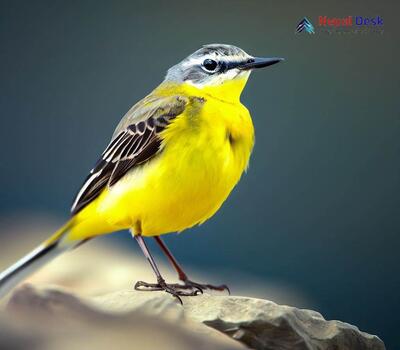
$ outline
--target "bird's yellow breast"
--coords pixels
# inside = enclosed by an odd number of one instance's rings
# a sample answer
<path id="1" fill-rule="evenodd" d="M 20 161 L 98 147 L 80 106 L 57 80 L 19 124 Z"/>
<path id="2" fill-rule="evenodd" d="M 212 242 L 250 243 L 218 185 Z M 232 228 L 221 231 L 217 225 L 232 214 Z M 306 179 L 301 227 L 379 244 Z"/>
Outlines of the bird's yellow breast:
<path id="1" fill-rule="evenodd" d="M 147 163 L 132 170 L 114 185 L 104 190 L 99 197 L 79 214 L 82 225 L 78 225 L 76 235 L 80 235 L 91 226 L 92 233 L 99 234 L 111 230 L 131 228 L 137 233 L 147 236 L 157 235 L 182 230 L 203 222 L 213 215 L 220 207 L 240 178 L 247 166 L 254 141 L 254 130 L 249 112 L 238 100 L 227 100 L 216 98 L 224 94 L 216 94 L 215 89 L 209 91 L 196 89 L 190 86 L 182 86 L 180 92 L 191 98 L 192 104 L 161 133 L 162 143 L 162 151 Z M 85 226 L 85 217 L 90 218 L 96 217 L 101 218 L 101 224 L 87 218 Z M 238 88 L 232 85 L 232 89 Z"/>

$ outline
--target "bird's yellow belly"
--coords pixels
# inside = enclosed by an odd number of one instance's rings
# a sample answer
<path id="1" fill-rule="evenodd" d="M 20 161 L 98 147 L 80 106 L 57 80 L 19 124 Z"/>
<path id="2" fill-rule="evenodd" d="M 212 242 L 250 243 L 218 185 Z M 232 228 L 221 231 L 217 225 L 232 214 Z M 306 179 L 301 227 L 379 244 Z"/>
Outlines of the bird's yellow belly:
<path id="1" fill-rule="evenodd" d="M 132 227 L 134 231 L 145 236 L 149 236 L 183 230 L 206 220 L 217 211 L 239 179 L 245 165 L 235 159 L 235 155 L 229 142 L 223 138 L 220 145 L 199 148 L 193 145 L 184 149 L 168 145 L 161 155 L 142 167 L 134 170 L 109 190 L 99 206 L 98 210 L 104 213 L 113 226 L 124 227 Z"/>
<path id="2" fill-rule="evenodd" d="M 101 195 L 79 213 L 77 217 L 79 224 L 74 227 L 71 237 L 85 237 L 130 228 L 136 233 L 146 236 L 153 236 L 183 230 L 205 221 L 217 211 L 238 181 L 247 166 L 253 143 L 253 131 L 250 117 L 246 112 L 243 116 L 238 115 L 239 132 L 224 122 L 202 123 L 201 127 L 188 125 L 187 119 L 183 118 L 171 125 L 163 136 L 164 142 L 163 150 L 153 159 L 129 172 L 113 186 L 104 190 Z"/>

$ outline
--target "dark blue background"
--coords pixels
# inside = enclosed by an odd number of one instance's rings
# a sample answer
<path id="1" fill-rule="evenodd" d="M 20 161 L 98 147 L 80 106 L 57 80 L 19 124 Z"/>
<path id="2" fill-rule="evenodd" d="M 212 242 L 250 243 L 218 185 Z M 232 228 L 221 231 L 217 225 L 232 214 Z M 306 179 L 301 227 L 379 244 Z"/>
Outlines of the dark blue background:
<path id="1" fill-rule="evenodd" d="M 251 110 L 256 128 L 256 145 L 249 170 L 218 214 L 204 225 L 178 238 L 167 238 L 172 248 L 182 260 L 203 269 L 233 269 L 265 280 L 287 283 L 302 291 L 327 318 L 343 319 L 383 338 L 389 347 L 397 345 L 398 317 L 400 199 L 399 194 L 400 166 L 399 67 L 398 23 L 395 9 L 386 2 L 311 2 L 307 5 L 292 2 L 234 1 L 163 2 L 159 0 L 136 5 L 133 1 L 2 1 L 0 11 L 0 85 L 1 117 L 0 140 L 0 214 L 4 216 L 21 211 L 45 212 L 66 219 L 73 196 L 92 165 L 107 143 L 116 124 L 129 107 L 158 84 L 169 67 L 205 43 L 221 42 L 234 44 L 255 55 L 287 57 L 287 62 L 253 74 L 243 95 L 243 101 Z M 293 34 L 297 24 L 305 15 L 317 26 L 318 15 L 345 17 L 349 15 L 380 16 L 384 19 L 384 34 Z"/>

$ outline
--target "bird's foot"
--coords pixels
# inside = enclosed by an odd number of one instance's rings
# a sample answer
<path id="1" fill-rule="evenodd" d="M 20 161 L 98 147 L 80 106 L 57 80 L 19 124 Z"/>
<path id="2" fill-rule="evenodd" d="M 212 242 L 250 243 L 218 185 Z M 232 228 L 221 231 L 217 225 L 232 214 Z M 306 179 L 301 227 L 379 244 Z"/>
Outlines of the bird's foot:
<path id="1" fill-rule="evenodd" d="M 142 281 L 138 281 L 135 285 L 135 290 L 142 291 L 164 291 L 172 295 L 177 298 L 180 303 L 183 304 L 181 296 L 195 296 L 203 292 L 196 289 L 198 288 L 190 287 L 191 291 L 185 291 L 185 289 L 190 289 L 180 284 L 167 284 L 164 279 L 159 279 L 157 283 L 149 283 Z"/>
<path id="2" fill-rule="evenodd" d="M 231 294 L 228 286 L 224 284 L 222 285 L 217 286 L 209 284 L 202 284 L 195 282 L 192 281 L 188 279 L 184 279 L 183 281 L 183 285 L 181 285 L 182 288 L 189 289 L 194 289 L 202 293 L 203 295 L 203 291 L 206 289 L 220 291 L 227 291 L 229 295 Z"/>

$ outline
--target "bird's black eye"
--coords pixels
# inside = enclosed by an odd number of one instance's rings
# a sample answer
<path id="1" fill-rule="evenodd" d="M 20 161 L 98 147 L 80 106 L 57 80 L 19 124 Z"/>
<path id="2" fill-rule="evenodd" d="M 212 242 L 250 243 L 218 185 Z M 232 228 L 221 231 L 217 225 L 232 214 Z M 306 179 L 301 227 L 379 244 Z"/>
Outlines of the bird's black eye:
<path id="1" fill-rule="evenodd" d="M 210 59 L 205 59 L 202 64 L 205 70 L 210 72 L 214 72 L 217 68 L 218 67 L 218 63 L 214 60 Z"/>

